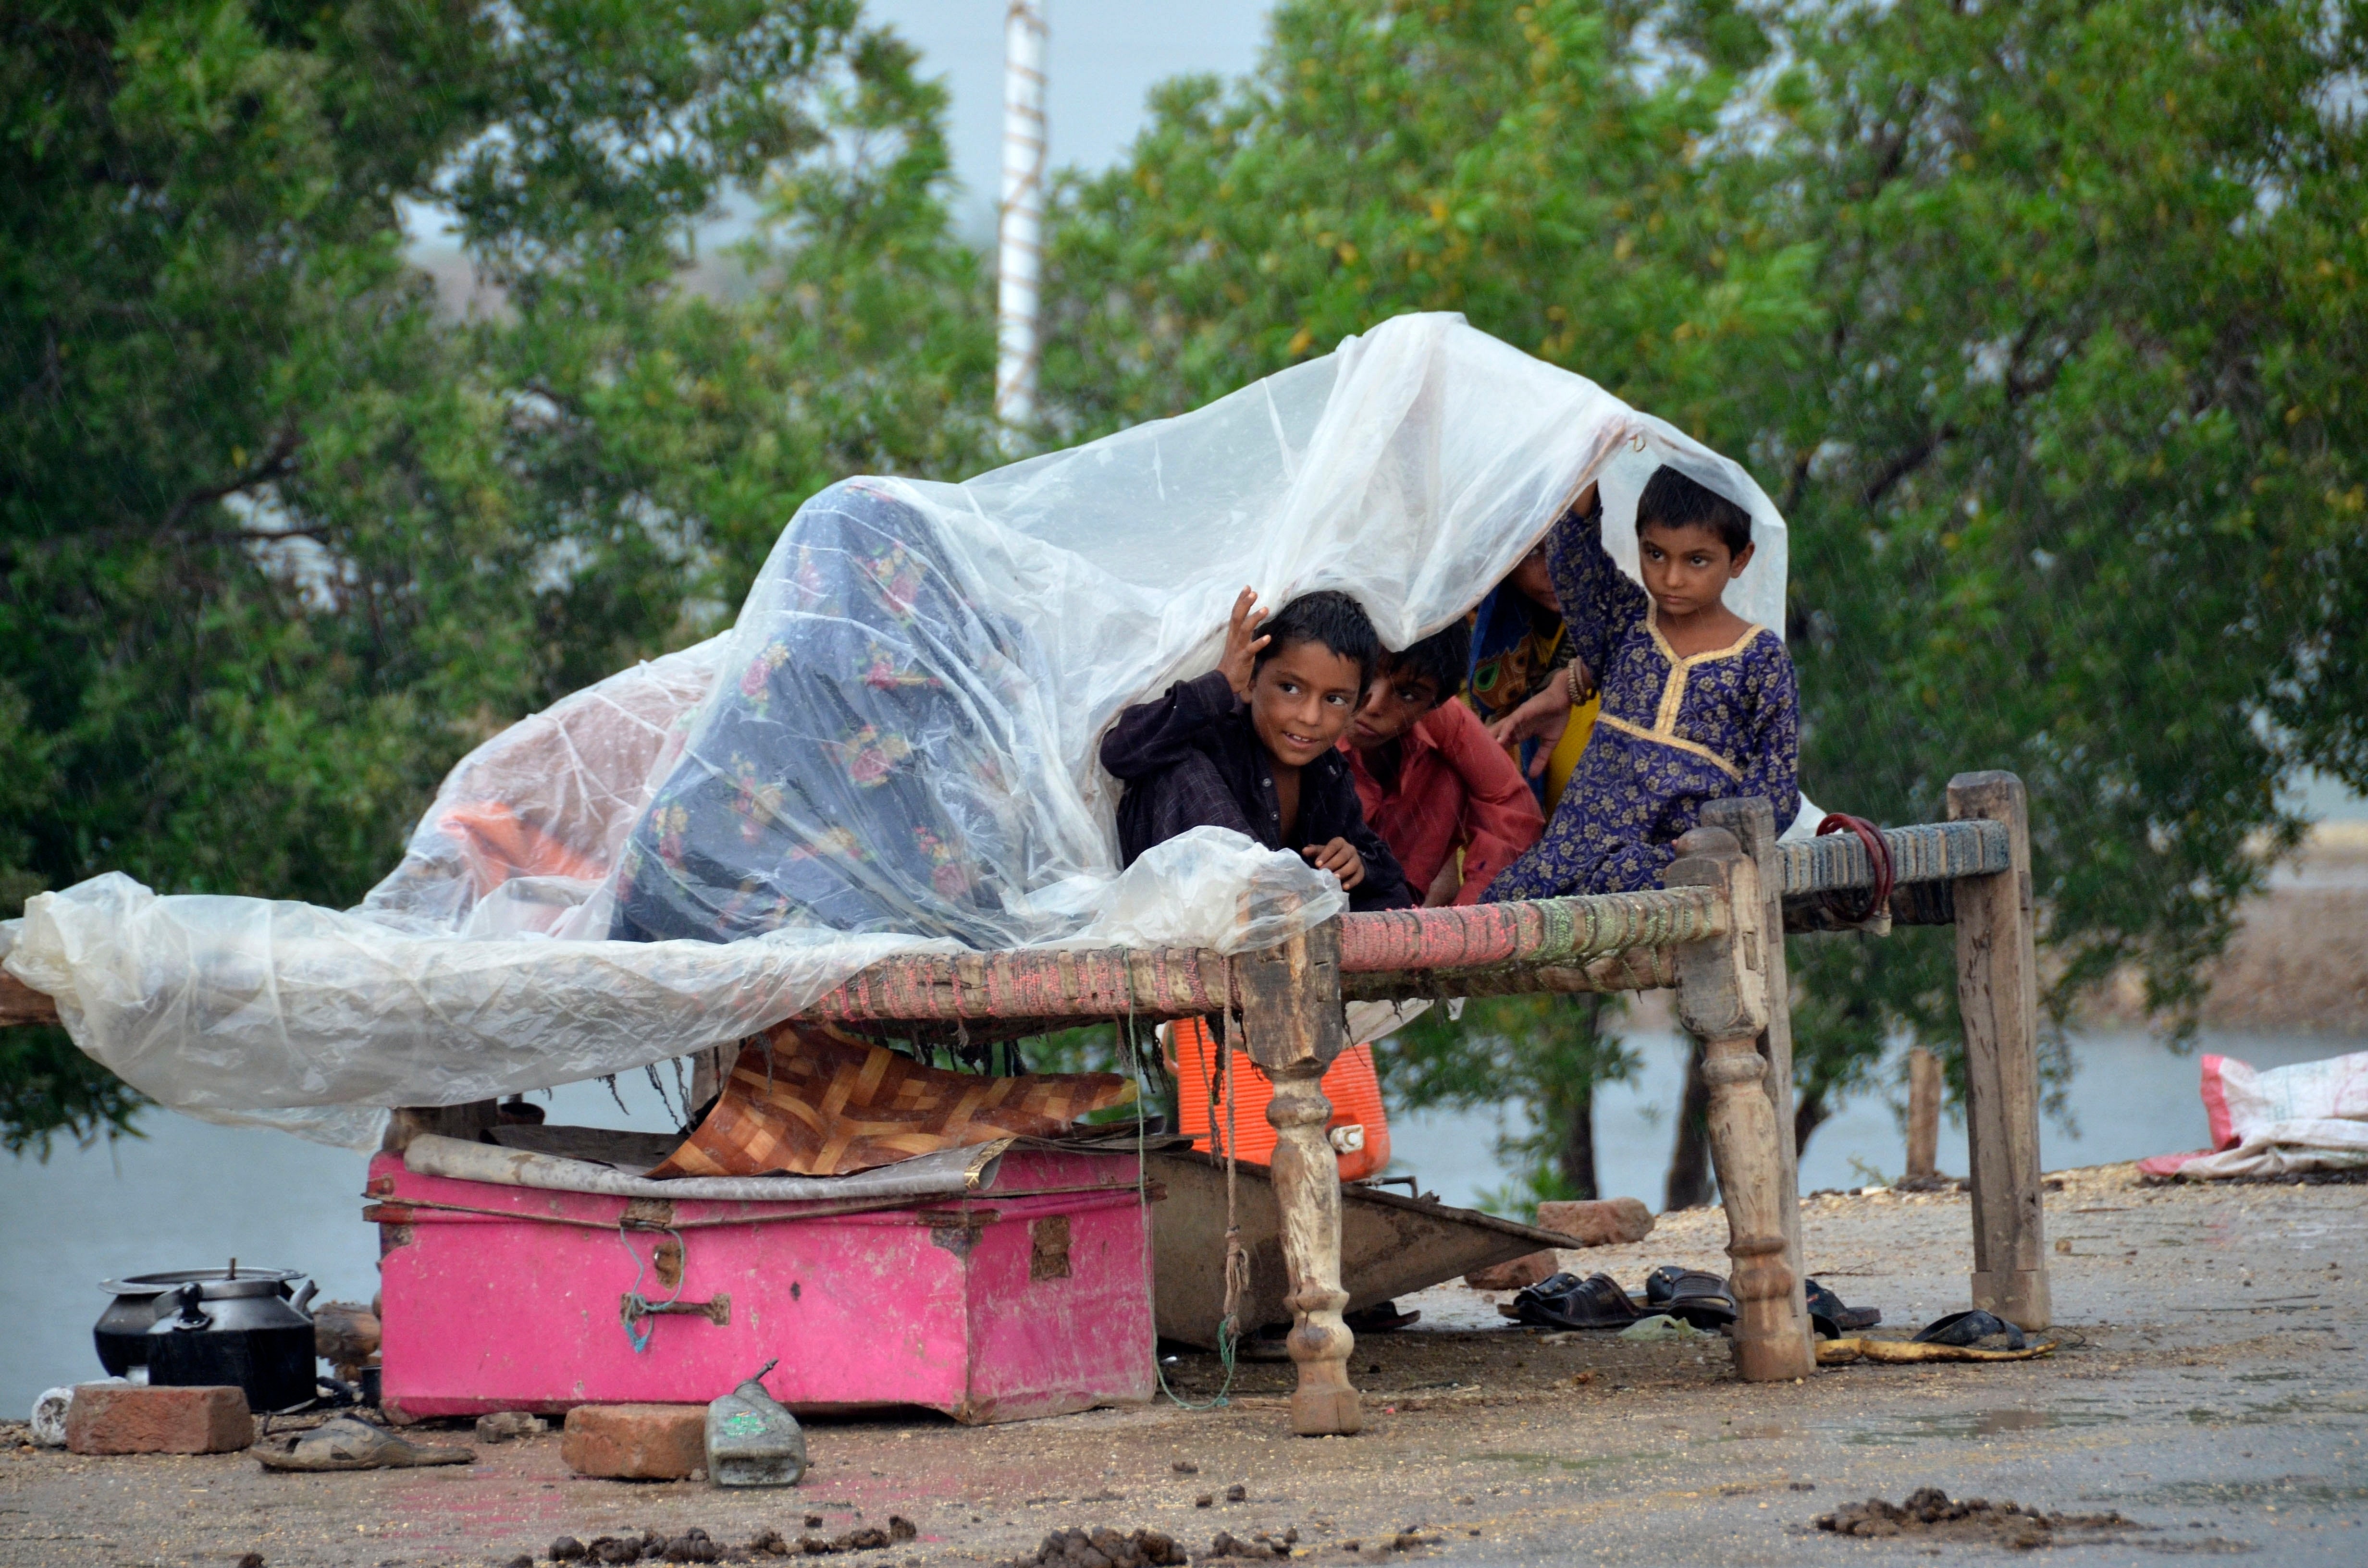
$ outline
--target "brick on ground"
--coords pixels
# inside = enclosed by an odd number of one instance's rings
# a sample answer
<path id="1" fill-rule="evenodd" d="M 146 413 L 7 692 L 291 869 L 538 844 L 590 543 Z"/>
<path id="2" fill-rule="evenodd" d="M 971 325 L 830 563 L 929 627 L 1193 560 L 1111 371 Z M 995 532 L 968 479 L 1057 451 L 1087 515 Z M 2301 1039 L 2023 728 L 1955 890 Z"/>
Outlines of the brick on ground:
<path id="1" fill-rule="evenodd" d="M 1556 1254 L 1549 1249 L 1466 1273 L 1463 1283 L 1474 1289 L 1490 1290 L 1519 1290 L 1542 1281 L 1558 1271 Z"/>
<path id="2" fill-rule="evenodd" d="M 1575 1238 L 1586 1246 L 1617 1245 L 1641 1241 L 1653 1233 L 1655 1219 L 1641 1200 L 1625 1197 L 1607 1199 L 1541 1202 L 1537 1207 L 1537 1224 L 1540 1228 Z"/>
<path id="3" fill-rule="evenodd" d="M 226 1386 L 172 1387 L 120 1384 L 88 1384 L 76 1389 L 65 1420 L 67 1446 L 71 1452 L 85 1455 L 232 1452 L 250 1447 L 255 1438 L 255 1425 L 242 1389 Z"/>
<path id="4" fill-rule="evenodd" d="M 576 1406 L 566 1415 L 561 1454 L 566 1464 L 580 1474 L 602 1478 L 641 1480 L 679 1480 L 704 1467 L 704 1404 L 632 1403 Z"/>
<path id="5" fill-rule="evenodd" d="M 1609 1199 L 1541 1202 L 1538 1206 L 1538 1227 L 1571 1237 L 1580 1245 L 1590 1247 L 1630 1244 L 1644 1239 L 1654 1230 L 1654 1217 L 1641 1201 L 1629 1197 Z M 1476 1290 L 1516 1290 L 1543 1281 L 1560 1269 L 1555 1252 L 1542 1250 L 1513 1260 L 1475 1270 L 1464 1276 L 1464 1284 Z"/>

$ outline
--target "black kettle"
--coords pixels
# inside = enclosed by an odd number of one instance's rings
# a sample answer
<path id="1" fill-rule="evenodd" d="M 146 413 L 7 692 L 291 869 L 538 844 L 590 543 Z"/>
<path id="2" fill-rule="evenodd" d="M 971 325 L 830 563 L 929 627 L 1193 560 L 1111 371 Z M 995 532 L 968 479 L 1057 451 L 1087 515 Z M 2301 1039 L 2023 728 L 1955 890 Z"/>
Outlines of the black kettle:
<path id="1" fill-rule="evenodd" d="M 149 1349 L 147 1333 L 162 1312 L 173 1308 L 176 1290 L 191 1281 L 226 1279 L 272 1280 L 283 1299 L 295 1293 L 292 1282 L 304 1278 L 300 1271 L 239 1267 L 234 1258 L 228 1270 L 218 1268 L 175 1271 L 108 1279 L 99 1287 L 113 1299 L 95 1325 L 94 1337 L 100 1362 L 110 1376 L 123 1377 L 146 1365 Z"/>
<path id="2" fill-rule="evenodd" d="M 309 1402 L 317 1394 L 314 1325 L 303 1310 L 315 1290 L 311 1284 L 292 1301 L 282 1298 L 279 1279 L 273 1275 L 239 1276 L 233 1271 L 225 1278 L 192 1279 L 162 1297 L 158 1315 L 147 1333 L 149 1382 L 167 1386 L 236 1386 L 244 1389 L 249 1408 L 258 1413 L 280 1411 Z"/>

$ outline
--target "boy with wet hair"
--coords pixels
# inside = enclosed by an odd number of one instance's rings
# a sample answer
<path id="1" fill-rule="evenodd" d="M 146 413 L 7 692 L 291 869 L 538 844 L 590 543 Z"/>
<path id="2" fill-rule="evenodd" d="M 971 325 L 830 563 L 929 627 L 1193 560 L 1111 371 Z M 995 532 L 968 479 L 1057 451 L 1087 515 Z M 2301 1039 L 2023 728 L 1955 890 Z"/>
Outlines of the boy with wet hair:
<path id="1" fill-rule="evenodd" d="M 1390 846 L 1409 883 L 1429 905 L 1477 903 L 1492 879 L 1536 842 L 1543 825 L 1543 814 L 1517 764 L 1488 734 L 1477 717 L 1456 694 L 1470 660 L 1471 628 L 1461 619 L 1398 653 L 1384 653 L 1343 744 L 1367 820 Z"/>
<path id="2" fill-rule="evenodd" d="M 1636 509 L 1642 586 L 1621 572 L 1604 550 L 1597 490 L 1590 484 L 1548 536 L 1548 563 L 1577 657 L 1560 690 L 1552 685 L 1515 712 L 1510 738 L 1554 737 L 1590 675 L 1602 696 L 1597 726 L 1541 841 L 1486 890 L 1491 900 L 1637 891 L 1659 886 L 1678 837 L 1697 824 L 1702 805 L 1715 799 L 1758 796 L 1769 800 L 1779 825 L 1797 813 L 1798 707 L 1793 668 L 1779 637 L 1726 608 L 1721 596 L 1754 554 L 1749 517 L 1741 506 L 1665 465 L 1648 480 Z"/>
<path id="3" fill-rule="evenodd" d="M 1336 748 L 1356 715 L 1382 650 L 1362 607 L 1344 593 L 1326 591 L 1301 596 L 1269 617 L 1246 587 L 1234 605 L 1220 666 L 1199 679 L 1175 683 L 1159 700 L 1124 710 L 1101 744 L 1101 762 L 1125 787 L 1117 813 L 1122 859 L 1128 865 L 1153 846 L 1202 824 L 1231 828 L 1275 849 L 1292 849 L 1338 878 L 1355 910 L 1403 907 L 1413 902 L 1396 859 L 1365 820 L 1348 762 Z"/>

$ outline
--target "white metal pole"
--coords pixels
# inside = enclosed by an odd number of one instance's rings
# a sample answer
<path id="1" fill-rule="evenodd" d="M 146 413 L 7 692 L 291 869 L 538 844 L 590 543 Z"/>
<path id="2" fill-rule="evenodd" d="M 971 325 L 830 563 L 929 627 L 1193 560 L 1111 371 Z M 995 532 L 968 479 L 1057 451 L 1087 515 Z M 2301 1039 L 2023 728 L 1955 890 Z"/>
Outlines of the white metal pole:
<path id="1" fill-rule="evenodd" d="M 1038 320 L 1041 233 L 1046 174 L 1046 143 L 1044 55 L 1046 34 L 1042 0 L 1008 0 L 1001 198 L 998 221 L 998 346 L 996 410 L 999 422 L 1016 433 L 1034 422 L 1040 347 Z"/>

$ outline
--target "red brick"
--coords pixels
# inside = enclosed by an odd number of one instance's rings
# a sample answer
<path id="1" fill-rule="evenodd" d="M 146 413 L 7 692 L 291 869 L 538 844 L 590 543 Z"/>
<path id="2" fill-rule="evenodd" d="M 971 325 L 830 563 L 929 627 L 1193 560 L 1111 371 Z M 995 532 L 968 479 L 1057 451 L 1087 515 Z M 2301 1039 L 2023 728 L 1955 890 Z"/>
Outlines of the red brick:
<path id="1" fill-rule="evenodd" d="M 74 1453 L 90 1455 L 233 1452 L 251 1446 L 256 1427 L 242 1389 L 224 1386 L 165 1387 L 124 1384 L 89 1384 L 77 1389 L 66 1418 L 67 1447 Z"/>
<path id="2" fill-rule="evenodd" d="M 1655 1223 L 1652 1214 L 1639 1199 L 1625 1197 L 1609 1199 L 1541 1202 L 1536 1209 L 1539 1228 L 1576 1238 L 1582 1244 L 1589 1247 L 1640 1242 L 1651 1233 Z"/>
<path id="3" fill-rule="evenodd" d="M 1495 1290 L 1518 1290 L 1542 1281 L 1557 1272 L 1559 1267 L 1554 1251 L 1548 1250 L 1530 1254 L 1508 1262 L 1490 1266 L 1466 1274 L 1463 1282 L 1473 1289 Z"/>
<path id="4" fill-rule="evenodd" d="M 637 1403 L 576 1406 L 567 1414 L 561 1454 L 570 1468 L 586 1476 L 639 1480 L 679 1480 L 704 1467 L 704 1405 Z"/>

